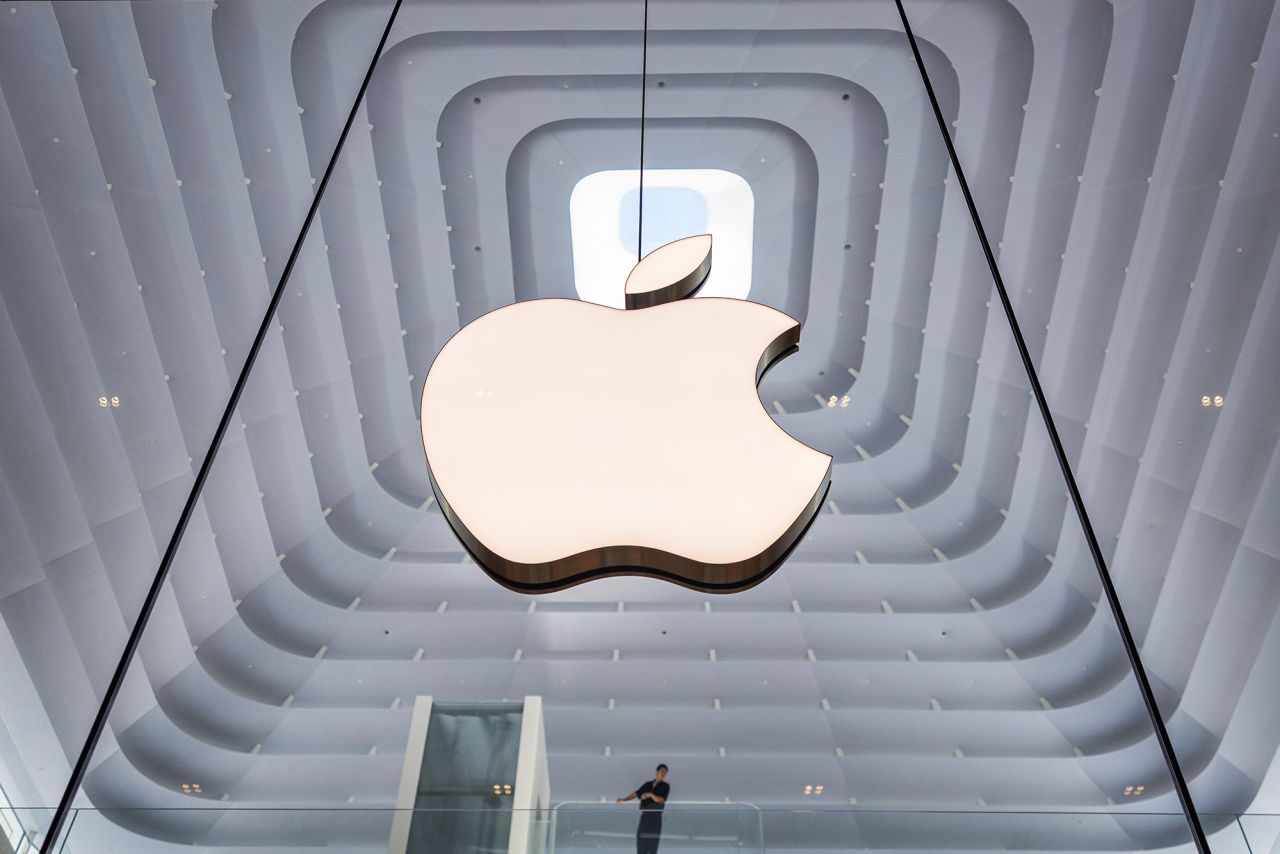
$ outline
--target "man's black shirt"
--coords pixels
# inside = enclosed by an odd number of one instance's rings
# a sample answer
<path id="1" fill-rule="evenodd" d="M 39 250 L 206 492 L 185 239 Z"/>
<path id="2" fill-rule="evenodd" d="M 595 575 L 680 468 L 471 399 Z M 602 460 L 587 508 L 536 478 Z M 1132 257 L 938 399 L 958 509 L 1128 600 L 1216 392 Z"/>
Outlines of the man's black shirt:
<path id="1" fill-rule="evenodd" d="M 635 793 L 638 798 L 646 793 L 650 793 L 663 799 L 662 803 L 647 799 L 640 799 L 640 809 L 644 811 L 655 810 L 659 811 L 663 810 L 670 791 L 670 785 L 664 781 L 655 783 L 651 780 L 642 785 Z"/>

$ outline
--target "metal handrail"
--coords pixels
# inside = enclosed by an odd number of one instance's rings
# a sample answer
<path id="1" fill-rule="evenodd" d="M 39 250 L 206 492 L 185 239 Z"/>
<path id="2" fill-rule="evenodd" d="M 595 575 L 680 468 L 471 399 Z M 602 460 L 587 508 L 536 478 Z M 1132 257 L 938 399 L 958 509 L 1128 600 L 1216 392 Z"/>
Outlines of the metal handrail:
<path id="1" fill-rule="evenodd" d="M 746 802 L 702 801 L 679 801 L 674 804 L 682 807 L 687 806 L 730 807 L 735 806 L 748 807 L 758 812 L 764 812 L 759 806 Z M 606 801 L 564 801 L 550 807 L 551 811 L 556 811 L 564 807 L 579 806 L 590 806 L 594 807 L 607 806 L 617 806 Z"/>

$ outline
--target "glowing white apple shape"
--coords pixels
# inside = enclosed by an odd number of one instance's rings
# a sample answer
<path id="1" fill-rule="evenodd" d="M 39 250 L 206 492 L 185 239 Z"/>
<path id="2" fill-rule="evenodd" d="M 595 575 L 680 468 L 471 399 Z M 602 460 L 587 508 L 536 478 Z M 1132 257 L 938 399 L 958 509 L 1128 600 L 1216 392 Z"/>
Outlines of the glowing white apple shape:
<path id="1" fill-rule="evenodd" d="M 761 582 L 787 555 L 813 520 L 829 485 L 831 458 L 789 436 L 764 412 L 756 387 L 767 367 L 798 346 L 800 324 L 786 314 L 753 302 L 724 298 L 683 299 L 700 287 L 711 267 L 711 236 L 702 234 L 660 247 L 637 264 L 626 282 L 626 311 L 568 299 L 531 300 L 494 310 L 464 327 L 443 347 L 429 370 L 422 397 L 422 431 L 433 489 L 450 525 L 475 561 L 503 585 L 526 592 L 551 591 L 605 575 L 646 574 L 707 591 L 733 591 Z"/>

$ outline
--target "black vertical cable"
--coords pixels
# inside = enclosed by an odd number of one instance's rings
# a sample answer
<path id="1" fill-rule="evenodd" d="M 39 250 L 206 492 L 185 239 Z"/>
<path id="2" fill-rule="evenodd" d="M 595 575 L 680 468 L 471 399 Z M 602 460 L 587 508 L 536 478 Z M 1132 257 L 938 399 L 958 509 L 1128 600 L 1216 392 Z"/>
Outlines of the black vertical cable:
<path id="1" fill-rule="evenodd" d="M 385 28 L 286 263 L 199 470 L 101 703 L 40 849 L 41 854 L 52 854 L 102 734 L 173 562 L 182 539 L 266 337 L 335 167 L 368 88 L 372 75 L 383 51 L 402 1 L 396 0 Z"/>
<path id="2" fill-rule="evenodd" d="M 647 75 L 647 50 L 649 6 L 649 0 L 644 0 L 642 47 L 642 79 L 640 121 L 639 180 L 638 202 L 637 247 L 637 263 L 642 256 L 643 224 L 644 164 L 645 129 L 646 113 Z"/>
<path id="3" fill-rule="evenodd" d="M 1124 613 L 1045 396 L 965 176 L 902 1 L 894 0 L 953 168 L 964 197 L 1019 353 L 1084 534 L 1096 569 L 1165 761 L 1194 842 L 1200 854 L 1211 854 L 1199 817 Z"/>

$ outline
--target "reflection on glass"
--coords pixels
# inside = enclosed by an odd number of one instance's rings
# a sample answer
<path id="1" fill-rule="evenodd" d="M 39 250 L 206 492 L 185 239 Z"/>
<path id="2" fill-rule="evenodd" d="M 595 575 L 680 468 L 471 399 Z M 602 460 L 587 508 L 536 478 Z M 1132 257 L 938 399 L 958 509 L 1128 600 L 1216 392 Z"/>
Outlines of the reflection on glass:
<path id="1" fill-rule="evenodd" d="M 390 12 L 391 0 L 358 3 L 341 12 L 277 3 L 110 2 L 5 4 L 0 13 L 0 253 L 0 358 L 6 413 L 0 429 L 0 537 L 6 557 L 0 603 L 4 692 L 0 700 L 0 784 L 16 804 L 57 804 L 173 531 L 307 210 Z M 156 694 L 173 675 L 190 645 L 182 631 L 143 650 Z M 157 700 L 140 683 L 128 704 L 131 723 Z M 158 621 L 181 625 L 171 597 Z M 341 51 L 332 50 L 334 25 L 341 27 Z M 29 836 L 43 828 L 23 821 Z"/>
<path id="2" fill-rule="evenodd" d="M 436 847 L 448 851 L 499 850 L 506 846 L 511 832 L 511 814 L 501 798 L 512 795 L 512 784 L 488 783 L 492 780 L 511 780 L 515 779 L 522 719 L 521 704 L 436 704 L 432 705 L 414 806 L 414 814 L 405 851 L 426 851 Z"/>
<path id="3" fill-rule="evenodd" d="M 567 16 L 536 4 L 514 12 L 505 36 L 492 33 L 492 9 L 465 5 L 447 10 L 438 4 L 405 1 L 334 172 L 227 436 L 178 552 L 162 601 L 82 790 L 88 803 L 121 807 L 105 816 L 126 838 L 151 838 L 174 844 L 215 838 L 224 826 L 239 845 L 251 847 L 270 837 L 270 817 L 239 810 L 219 816 L 182 807 L 393 807 L 415 695 L 429 694 L 441 701 L 497 701 L 534 694 L 516 681 L 544 667 L 548 645 L 535 628 L 525 641 L 527 600 L 496 588 L 464 555 L 432 499 L 415 411 L 427 368 L 438 349 L 462 324 L 490 308 L 514 301 L 526 285 L 573 296 L 573 277 L 553 274 L 550 260 L 568 262 L 568 181 L 545 182 L 545 153 L 588 171 L 637 168 L 638 137 L 618 127 L 604 129 L 612 144 L 564 155 L 575 139 L 570 128 L 548 128 L 527 97 L 528 76 L 493 78 L 496 54 L 527 64 L 546 98 L 572 120 L 607 102 L 622 116 L 635 115 L 640 89 L 616 72 L 640 67 L 640 30 L 582 31 Z M 357 23 L 391 4 L 330 2 L 307 5 L 247 4 L 291 33 L 277 44 L 297 62 L 303 34 L 326 55 L 353 56 Z M 386 846 L 390 822 L 355 814 L 342 827 L 301 828 L 299 845 Z M 511 263 L 516 235 L 547 226 L 562 231 L 555 260 L 538 243 L 538 263 Z M 318 101 L 295 103 L 288 63 L 278 85 L 264 87 L 260 96 L 285 105 L 290 123 L 323 112 Z M 572 43 L 596 45 L 595 70 L 581 65 Z M 610 13 L 629 26 L 640 19 L 620 6 Z M 530 666 L 511 666 L 524 645 Z M 563 213 L 559 218 L 534 216 L 546 206 Z M 232 90 L 231 108 L 253 94 Z"/>
<path id="4" fill-rule="evenodd" d="M 1275 218 L 1277 165 L 1262 151 L 1275 151 L 1275 69 L 1262 61 L 1276 20 L 1271 4 L 1211 10 L 1200 3 L 1127 14 L 1112 4 L 1093 5 L 1067 20 L 1048 9 L 984 3 L 985 15 L 972 15 L 963 3 L 904 2 L 944 108 L 976 203 L 1159 704 L 1201 812 L 1276 811 L 1275 788 L 1265 784 L 1280 732 L 1243 736 L 1274 705 L 1257 694 L 1257 679 L 1274 653 L 1280 592 L 1275 527 L 1278 425 L 1273 365 L 1279 363 L 1280 289 L 1276 289 Z M 1231 759 L 1240 738 L 1250 739 L 1246 760 Z"/>
<path id="5" fill-rule="evenodd" d="M 651 0 L 644 161 L 640 164 L 641 3 L 451 4 L 406 1 L 268 339 L 83 789 L 84 802 L 114 809 L 76 813 L 68 853 L 213 848 L 384 851 L 415 695 L 476 703 L 543 695 L 556 814 L 531 816 L 531 838 L 564 850 L 633 847 L 635 812 L 579 808 L 665 760 L 682 780 L 663 850 L 805 846 L 1190 851 L 1176 800 L 1010 335 L 892 3 L 742 3 L 729 18 L 704 4 Z M 1025 338 L 1216 851 L 1276 851 L 1278 831 L 1259 801 L 1279 739 L 1267 677 L 1276 647 L 1280 295 L 1275 283 L 1274 15 L 1270 3 L 1070 4 L 905 0 Z M 59 793 L 323 168 L 391 3 L 222 3 L 3 4 L 0 20 L 0 186 L 5 414 L 0 453 L 4 575 L 0 753 L 3 832 L 34 840 Z M 633 221 L 641 243 L 714 216 L 715 199 L 657 181 L 660 170 L 721 170 L 750 190 L 749 296 L 802 320 L 801 349 L 767 376 L 760 397 L 785 431 L 835 457 L 832 492 L 811 532 L 776 577 L 743 594 L 718 598 L 641 579 L 613 579 L 539 598 L 503 591 L 467 560 L 433 500 L 415 415 L 428 365 L 461 325 L 515 300 L 578 296 L 573 188 L 597 173 L 648 174 L 645 221 L 625 190 L 599 231 L 620 253 Z M 478 780 L 483 797 L 505 801 L 505 776 Z"/>

